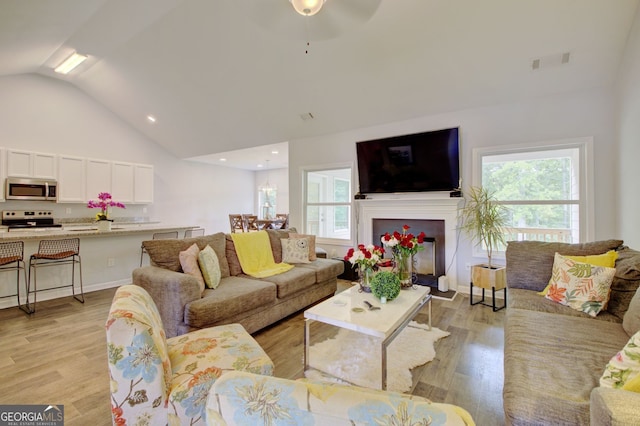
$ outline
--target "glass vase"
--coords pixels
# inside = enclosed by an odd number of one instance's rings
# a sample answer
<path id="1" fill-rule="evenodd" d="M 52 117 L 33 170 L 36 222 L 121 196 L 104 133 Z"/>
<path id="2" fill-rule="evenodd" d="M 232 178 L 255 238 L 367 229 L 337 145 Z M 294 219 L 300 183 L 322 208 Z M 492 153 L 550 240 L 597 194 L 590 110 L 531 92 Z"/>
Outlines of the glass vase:
<path id="1" fill-rule="evenodd" d="M 401 286 L 403 288 L 407 288 L 413 285 L 412 275 L 413 255 L 404 253 L 397 253 L 395 257 L 395 262 L 396 272 L 400 280 Z"/>
<path id="2" fill-rule="evenodd" d="M 361 265 L 359 273 L 359 278 L 360 290 L 364 292 L 371 293 L 370 281 L 373 275 L 373 268 L 369 266 Z"/>

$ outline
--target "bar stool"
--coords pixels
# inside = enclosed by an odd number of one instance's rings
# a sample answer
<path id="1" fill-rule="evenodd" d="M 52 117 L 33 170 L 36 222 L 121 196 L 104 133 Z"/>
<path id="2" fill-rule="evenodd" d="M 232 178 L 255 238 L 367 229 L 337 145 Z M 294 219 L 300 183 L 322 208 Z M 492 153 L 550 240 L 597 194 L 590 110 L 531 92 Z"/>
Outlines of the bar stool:
<path id="1" fill-rule="evenodd" d="M 29 306 L 28 289 L 27 275 L 23 258 L 24 250 L 24 243 L 21 241 L 12 241 L 10 242 L 4 242 L 0 243 L 0 272 L 11 271 L 16 271 L 16 294 L 2 296 L 3 298 L 17 296 L 18 307 L 26 313 L 29 314 L 32 312 Z M 20 299 L 20 270 L 23 270 L 24 280 L 24 285 L 27 292 L 27 298 L 26 305 L 22 305 Z"/>
<path id="2" fill-rule="evenodd" d="M 153 240 L 162 239 L 177 239 L 178 237 L 178 231 L 167 231 L 169 232 L 164 232 L 154 233 L 152 237 Z M 141 250 L 140 267 L 142 267 L 143 260 L 143 256 L 146 252 L 144 245 L 141 245 Z"/>
<path id="3" fill-rule="evenodd" d="M 32 313 L 36 311 L 37 285 L 37 269 L 43 267 L 70 264 L 71 266 L 72 277 L 71 284 L 45 289 L 40 291 L 52 290 L 58 288 L 71 287 L 73 296 L 79 302 L 84 303 L 84 298 L 82 276 L 81 259 L 79 253 L 80 238 L 71 238 L 69 239 L 41 240 L 39 244 L 38 252 L 31 255 L 29 262 L 29 274 L 27 292 L 27 302 L 29 299 L 29 294 L 34 293 L 34 299 Z M 75 285 L 75 264 L 78 264 L 80 279 L 80 296 L 76 296 Z M 31 290 L 31 277 L 33 271 L 33 290 Z"/>
<path id="4" fill-rule="evenodd" d="M 204 236 L 205 230 L 204 228 L 193 228 L 195 229 L 191 229 L 185 230 L 184 238 L 189 238 L 201 236 Z"/>

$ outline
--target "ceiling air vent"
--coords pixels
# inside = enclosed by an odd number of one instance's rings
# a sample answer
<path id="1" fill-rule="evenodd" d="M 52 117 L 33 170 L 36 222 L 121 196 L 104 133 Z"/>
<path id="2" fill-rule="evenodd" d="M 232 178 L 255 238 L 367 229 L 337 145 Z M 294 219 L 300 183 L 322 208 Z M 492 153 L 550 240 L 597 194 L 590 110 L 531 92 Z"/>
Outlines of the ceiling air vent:
<path id="1" fill-rule="evenodd" d="M 307 121 L 315 119 L 314 118 L 313 114 L 309 112 L 310 113 L 305 113 L 300 115 L 300 116 L 303 121 Z"/>
<path id="2" fill-rule="evenodd" d="M 557 67 L 569 63 L 570 59 L 570 52 L 565 52 L 546 56 L 533 59 L 531 63 L 531 69 L 535 71 L 544 68 Z"/>

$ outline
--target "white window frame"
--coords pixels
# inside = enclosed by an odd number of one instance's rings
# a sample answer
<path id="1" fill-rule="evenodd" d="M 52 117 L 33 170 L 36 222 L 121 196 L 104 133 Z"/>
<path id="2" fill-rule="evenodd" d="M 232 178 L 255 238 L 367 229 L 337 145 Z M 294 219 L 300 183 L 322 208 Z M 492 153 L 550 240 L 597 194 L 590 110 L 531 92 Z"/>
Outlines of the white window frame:
<path id="1" fill-rule="evenodd" d="M 302 191 L 301 209 L 302 215 L 302 225 L 304 233 L 310 233 L 307 229 L 307 207 L 310 205 L 335 206 L 348 206 L 350 210 L 349 225 L 349 239 L 328 238 L 316 236 L 316 242 L 321 244 L 334 245 L 353 245 L 355 229 L 357 222 L 354 216 L 354 208 L 353 199 L 355 176 L 354 178 L 355 168 L 353 162 L 348 162 L 344 163 L 337 163 L 326 165 L 313 165 L 301 167 Z M 308 203 L 307 199 L 308 179 L 308 174 L 310 173 L 328 170 L 335 170 L 337 169 L 350 169 L 351 178 L 350 193 L 350 198 L 348 202 L 316 203 Z"/>
<path id="2" fill-rule="evenodd" d="M 594 189 L 594 170 L 593 137 L 581 137 L 579 138 L 565 139 L 530 143 L 510 146 L 499 146 L 480 148 L 473 148 L 472 153 L 472 186 L 482 186 L 482 160 L 484 156 L 554 150 L 578 148 L 579 153 L 579 181 L 579 198 L 578 202 L 579 210 L 579 236 L 580 242 L 592 241 L 595 235 L 595 227 L 594 220 L 595 216 Z M 486 252 L 477 246 L 473 250 L 473 257 L 486 257 Z M 495 253 L 497 258 L 504 258 L 504 251 Z M 557 201 L 550 200 L 538 204 L 557 204 Z M 507 201 L 504 205 L 520 204 L 516 201 L 511 202 Z"/>

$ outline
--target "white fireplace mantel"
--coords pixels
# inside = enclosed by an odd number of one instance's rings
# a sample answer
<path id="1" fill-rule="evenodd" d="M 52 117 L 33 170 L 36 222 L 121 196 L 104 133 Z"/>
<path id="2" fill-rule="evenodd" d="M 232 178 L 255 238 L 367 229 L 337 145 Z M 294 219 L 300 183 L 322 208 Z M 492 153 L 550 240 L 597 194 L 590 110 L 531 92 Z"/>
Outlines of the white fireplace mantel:
<path id="1" fill-rule="evenodd" d="M 393 196 L 387 198 L 378 196 L 374 198 L 356 200 L 356 217 L 358 221 L 358 243 L 367 244 L 380 244 L 380 241 L 373 241 L 372 232 L 374 219 L 411 219 L 434 220 L 444 220 L 445 248 L 445 262 L 450 289 L 457 290 L 457 266 L 455 258 L 457 247 L 457 235 L 458 213 L 463 199 L 454 197 L 418 198 L 402 198 Z"/>

